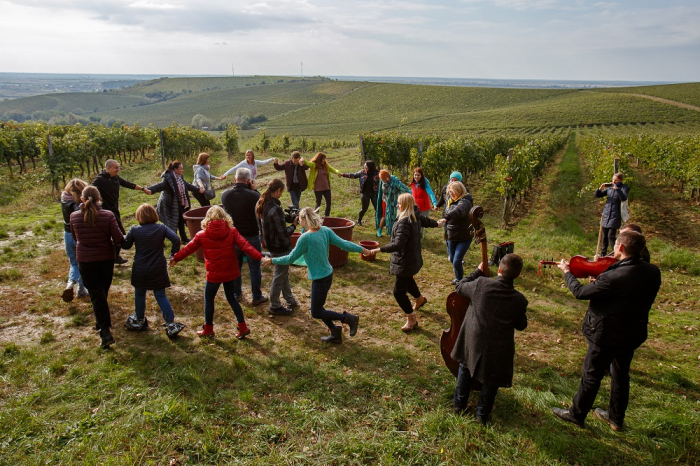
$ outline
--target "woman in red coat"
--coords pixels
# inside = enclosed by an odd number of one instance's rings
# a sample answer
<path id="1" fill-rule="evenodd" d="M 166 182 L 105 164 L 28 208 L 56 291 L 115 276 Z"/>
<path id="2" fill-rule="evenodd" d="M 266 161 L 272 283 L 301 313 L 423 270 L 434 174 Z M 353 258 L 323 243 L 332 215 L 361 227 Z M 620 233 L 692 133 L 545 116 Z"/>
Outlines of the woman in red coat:
<path id="1" fill-rule="evenodd" d="M 219 206 L 211 206 L 202 222 L 202 228 L 188 244 L 174 256 L 170 263 L 171 267 L 196 251 L 201 247 L 204 255 L 206 274 L 206 280 L 204 293 L 205 305 L 205 323 L 202 330 L 197 332 L 199 336 L 205 336 L 214 335 L 213 327 L 214 301 L 219 288 L 223 284 L 225 295 L 237 319 L 239 332 L 235 336 L 240 339 L 251 333 L 246 324 L 242 309 L 234 295 L 234 280 L 240 277 L 240 269 L 234 248 L 236 246 L 249 256 L 258 261 L 262 259 L 262 254 L 249 244 L 233 225 L 231 217 Z"/>

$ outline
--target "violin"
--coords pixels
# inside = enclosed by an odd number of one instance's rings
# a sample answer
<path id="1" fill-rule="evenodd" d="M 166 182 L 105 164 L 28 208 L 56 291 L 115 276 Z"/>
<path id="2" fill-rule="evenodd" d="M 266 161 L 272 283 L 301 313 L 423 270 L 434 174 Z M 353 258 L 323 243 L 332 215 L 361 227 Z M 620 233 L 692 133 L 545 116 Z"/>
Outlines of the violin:
<path id="1" fill-rule="evenodd" d="M 596 278 L 605 271 L 613 264 L 619 261 L 611 256 L 602 257 L 595 260 L 590 260 L 586 257 L 581 255 L 577 255 L 568 260 L 570 271 L 576 278 L 587 278 L 589 277 Z M 551 265 L 558 265 L 560 262 L 543 260 L 539 262 L 538 275 L 541 275 L 542 266 Z"/>
<path id="2" fill-rule="evenodd" d="M 458 376 L 459 366 L 459 362 L 452 358 L 451 354 L 463 323 L 466 312 L 470 304 L 470 299 L 463 296 L 456 292 L 453 292 L 448 295 L 446 303 L 446 310 L 451 320 L 451 324 L 449 329 L 443 331 L 440 340 L 440 347 L 443 359 L 447 367 L 456 378 Z M 474 206 L 470 211 L 469 218 L 475 232 L 474 237 L 474 244 L 481 244 L 481 251 L 484 276 L 489 277 L 487 242 L 485 227 L 481 221 L 484 214 L 483 208 L 479 206 Z M 473 381 L 472 390 L 480 390 L 481 384 L 477 381 Z"/>

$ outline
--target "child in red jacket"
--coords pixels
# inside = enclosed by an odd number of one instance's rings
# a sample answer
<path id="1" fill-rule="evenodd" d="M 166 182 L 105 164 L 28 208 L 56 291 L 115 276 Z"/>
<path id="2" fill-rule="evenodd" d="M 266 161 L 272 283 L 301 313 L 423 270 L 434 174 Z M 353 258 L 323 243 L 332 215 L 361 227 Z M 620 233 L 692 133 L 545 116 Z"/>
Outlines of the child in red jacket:
<path id="1" fill-rule="evenodd" d="M 240 277 L 240 269 L 234 247 L 236 246 L 255 260 L 261 260 L 263 255 L 247 242 L 233 226 L 232 218 L 219 206 L 211 206 L 202 222 L 202 228 L 188 244 L 174 256 L 170 263 L 171 268 L 201 247 L 203 251 L 205 261 L 206 279 L 204 294 L 205 302 L 205 323 L 202 330 L 196 333 L 200 336 L 207 336 L 214 335 L 213 327 L 214 299 L 222 283 L 226 298 L 237 318 L 239 331 L 235 337 L 241 339 L 251 333 L 246 324 L 242 309 L 234 294 L 234 280 Z"/>

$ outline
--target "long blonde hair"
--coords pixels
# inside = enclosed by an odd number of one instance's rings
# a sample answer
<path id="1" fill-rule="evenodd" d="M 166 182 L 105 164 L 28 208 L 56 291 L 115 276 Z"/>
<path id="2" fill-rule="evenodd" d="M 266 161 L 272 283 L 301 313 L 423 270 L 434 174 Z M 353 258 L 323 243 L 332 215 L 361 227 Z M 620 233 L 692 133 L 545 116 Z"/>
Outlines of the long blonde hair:
<path id="1" fill-rule="evenodd" d="M 398 198 L 399 208 L 399 212 L 397 217 L 397 221 L 401 220 L 408 217 L 410 222 L 414 222 L 417 220 L 414 212 L 415 202 L 413 196 L 409 193 L 402 193 Z"/>
<path id="2" fill-rule="evenodd" d="M 87 186 L 86 182 L 80 179 L 74 178 L 69 181 L 64 188 L 64 192 L 65 192 L 71 195 L 75 203 L 80 203 L 82 193 L 83 189 Z"/>
<path id="3" fill-rule="evenodd" d="M 305 222 L 308 229 L 315 230 L 320 229 L 322 225 L 322 220 L 318 213 L 309 207 L 304 207 L 299 213 L 299 217 L 304 219 Z"/>
<path id="4" fill-rule="evenodd" d="M 213 205 L 215 206 L 210 207 L 201 223 L 202 230 L 206 230 L 207 226 L 211 221 L 218 220 L 225 220 L 230 229 L 233 225 L 232 218 L 227 214 L 223 208 L 217 205 Z"/>

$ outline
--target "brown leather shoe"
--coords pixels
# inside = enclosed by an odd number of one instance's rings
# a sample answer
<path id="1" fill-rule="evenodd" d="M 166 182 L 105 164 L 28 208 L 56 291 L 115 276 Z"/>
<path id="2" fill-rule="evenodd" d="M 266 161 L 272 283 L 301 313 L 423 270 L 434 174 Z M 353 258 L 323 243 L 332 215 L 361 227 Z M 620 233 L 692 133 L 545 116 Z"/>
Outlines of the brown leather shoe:
<path id="1" fill-rule="evenodd" d="M 594 411 L 594 415 L 608 424 L 612 430 L 617 432 L 622 430 L 622 426 L 615 423 L 610 420 L 608 411 L 597 407 Z"/>
<path id="2" fill-rule="evenodd" d="M 568 409 L 557 408 L 555 407 L 551 409 L 555 416 L 565 421 L 576 425 L 581 428 L 584 428 L 584 421 L 580 421 L 575 418 Z"/>

